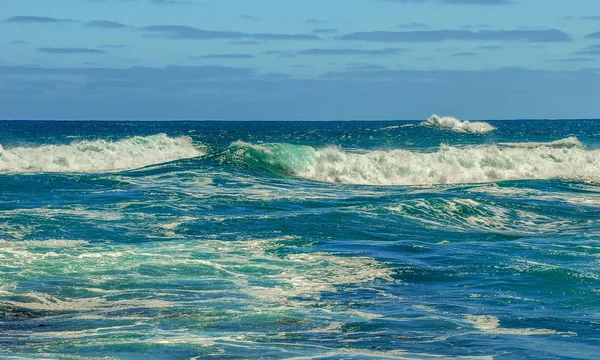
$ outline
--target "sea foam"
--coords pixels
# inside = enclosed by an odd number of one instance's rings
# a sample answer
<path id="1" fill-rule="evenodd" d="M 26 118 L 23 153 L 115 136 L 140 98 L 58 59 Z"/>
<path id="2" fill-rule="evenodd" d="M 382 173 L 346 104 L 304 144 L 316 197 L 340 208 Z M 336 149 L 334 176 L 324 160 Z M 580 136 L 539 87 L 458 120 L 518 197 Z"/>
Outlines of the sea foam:
<path id="1" fill-rule="evenodd" d="M 96 173 L 135 169 L 150 165 L 203 155 L 202 151 L 195 147 L 190 137 L 170 137 L 164 134 L 159 134 L 150 136 L 138 136 L 116 141 L 99 140 L 75 142 L 68 145 L 43 145 L 35 147 L 18 147 L 6 149 L 0 146 L 0 173 L 42 173 L 46 172 L 75 173 Z"/>
<path id="2" fill-rule="evenodd" d="M 434 114 L 425 121 L 419 124 L 422 126 L 437 128 L 443 130 L 449 130 L 457 132 L 466 133 L 488 133 L 496 129 L 495 127 L 485 122 L 480 122 L 460 121 L 459 119 L 452 117 L 441 117 L 435 114 Z"/>
<path id="3" fill-rule="evenodd" d="M 241 166 L 270 171 L 277 174 L 289 175 L 312 180 L 336 183 L 376 185 L 420 185 L 482 183 L 511 180 L 552 179 L 556 178 L 595 181 L 600 179 L 600 150 L 588 150 L 583 147 L 573 146 L 556 146 L 579 142 L 575 137 L 567 141 L 546 143 L 539 143 L 535 146 L 507 146 L 487 145 L 464 147 L 441 145 L 437 152 L 420 152 L 401 149 L 357 152 L 348 152 L 336 147 L 317 148 L 281 143 L 275 143 L 256 145 L 237 142 L 231 145 L 228 160 Z"/>

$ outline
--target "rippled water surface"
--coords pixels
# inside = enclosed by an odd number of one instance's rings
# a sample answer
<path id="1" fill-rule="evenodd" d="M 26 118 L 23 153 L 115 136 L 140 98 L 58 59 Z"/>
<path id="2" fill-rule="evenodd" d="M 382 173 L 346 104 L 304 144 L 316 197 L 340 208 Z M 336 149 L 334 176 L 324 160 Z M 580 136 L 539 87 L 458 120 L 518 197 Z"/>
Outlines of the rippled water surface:
<path id="1" fill-rule="evenodd" d="M 463 124 L 442 118 L 423 122 L 0 122 L 0 357 L 17 359 L 70 358 L 166 359 L 247 358 L 417 359 L 457 358 L 478 359 L 596 359 L 600 342 L 600 121 L 491 121 L 487 124 Z"/>

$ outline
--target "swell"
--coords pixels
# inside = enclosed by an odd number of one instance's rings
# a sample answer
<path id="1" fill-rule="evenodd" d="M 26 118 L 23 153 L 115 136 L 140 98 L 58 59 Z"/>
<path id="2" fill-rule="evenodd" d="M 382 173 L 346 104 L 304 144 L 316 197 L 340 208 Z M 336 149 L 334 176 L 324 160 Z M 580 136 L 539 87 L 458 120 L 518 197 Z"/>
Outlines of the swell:
<path id="1" fill-rule="evenodd" d="M 75 142 L 68 145 L 43 145 L 36 147 L 19 147 L 4 149 L 0 144 L 0 173 L 44 173 L 48 172 L 69 173 L 96 173 L 126 170 L 139 168 L 150 165 L 203 155 L 202 151 L 195 147 L 190 137 L 170 137 L 165 134 L 158 134 L 150 136 L 138 136 L 116 141 L 99 140 Z"/>
<path id="2" fill-rule="evenodd" d="M 482 183 L 514 180 L 555 179 L 589 180 L 596 181 L 600 179 L 600 150 L 587 150 L 575 137 L 548 143 L 528 143 L 524 146 L 507 146 L 487 145 L 464 147 L 457 147 L 442 145 L 436 152 L 419 152 L 400 149 L 357 152 L 349 152 L 336 147 L 314 148 L 309 146 L 295 145 L 283 143 L 272 143 L 256 145 L 243 142 L 234 142 L 222 156 L 223 161 L 247 168 L 269 171 L 273 173 L 332 183 L 378 185 L 424 185 L 447 184 Z"/>

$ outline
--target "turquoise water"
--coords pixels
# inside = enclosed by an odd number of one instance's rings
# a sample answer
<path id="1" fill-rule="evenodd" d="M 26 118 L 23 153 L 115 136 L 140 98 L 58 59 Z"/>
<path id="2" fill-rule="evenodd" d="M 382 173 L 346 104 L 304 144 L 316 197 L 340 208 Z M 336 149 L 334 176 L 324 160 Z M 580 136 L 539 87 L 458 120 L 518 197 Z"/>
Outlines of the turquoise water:
<path id="1" fill-rule="evenodd" d="M 596 359 L 600 337 L 600 121 L 574 120 L 570 121 L 489 121 L 493 129 L 461 123 L 374 122 L 0 122 L 0 357 L 17 359 L 60 358 L 176 359 L 315 358 L 340 359 L 452 358 L 497 359 Z"/>

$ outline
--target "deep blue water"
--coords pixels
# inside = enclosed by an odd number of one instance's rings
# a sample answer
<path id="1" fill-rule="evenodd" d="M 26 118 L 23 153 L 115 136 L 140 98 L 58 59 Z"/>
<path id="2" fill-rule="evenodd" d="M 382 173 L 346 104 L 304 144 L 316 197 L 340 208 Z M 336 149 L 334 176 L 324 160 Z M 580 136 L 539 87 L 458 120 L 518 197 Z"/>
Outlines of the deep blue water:
<path id="1" fill-rule="evenodd" d="M 551 121 L 489 121 L 497 129 L 487 132 L 459 124 L 452 129 L 409 122 L 0 122 L 0 357 L 8 358 L 231 359 L 264 358 L 391 359 L 402 358 L 597 359 L 600 339 L 600 120 Z"/>

